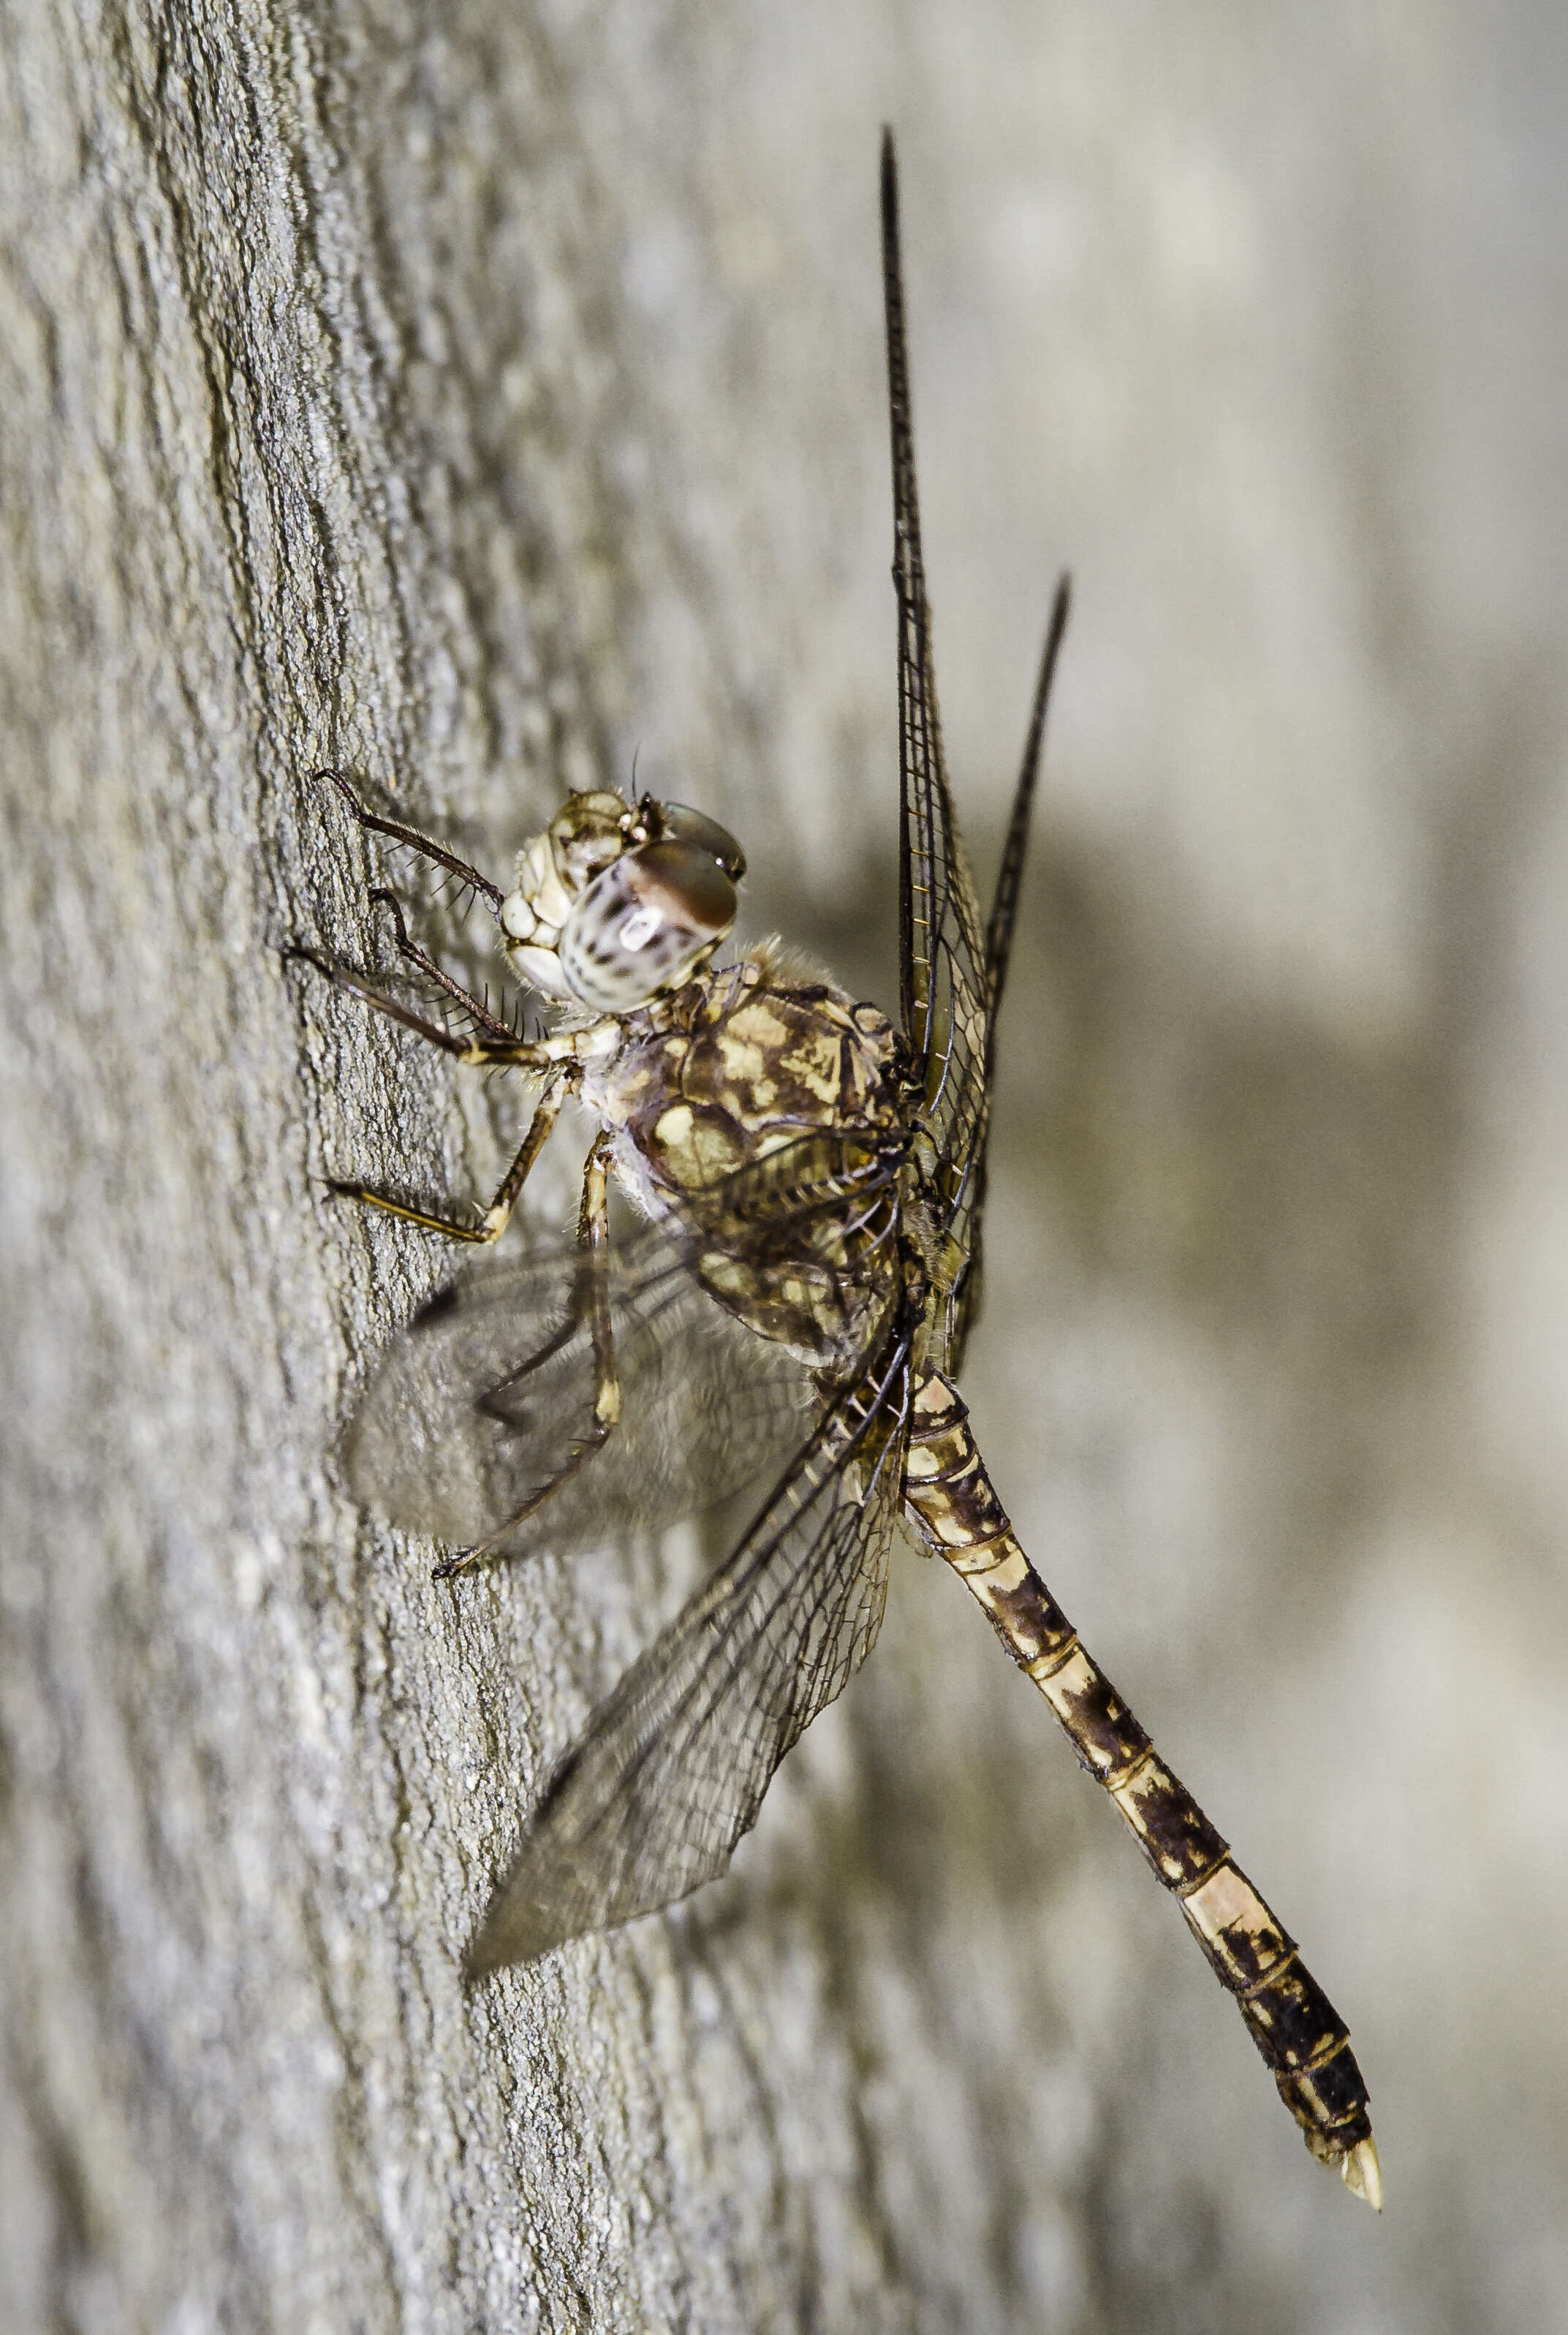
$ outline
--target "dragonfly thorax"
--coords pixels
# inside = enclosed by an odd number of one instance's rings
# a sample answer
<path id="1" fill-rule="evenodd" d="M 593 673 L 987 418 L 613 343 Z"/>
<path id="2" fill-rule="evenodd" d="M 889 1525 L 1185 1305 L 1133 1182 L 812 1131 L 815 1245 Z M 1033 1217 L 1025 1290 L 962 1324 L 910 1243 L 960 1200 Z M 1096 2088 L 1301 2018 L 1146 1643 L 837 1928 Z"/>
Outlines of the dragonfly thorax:
<path id="1" fill-rule="evenodd" d="M 675 1208 L 701 1238 L 696 1276 L 729 1313 L 818 1370 L 836 1368 L 858 1350 L 867 1319 L 880 1313 L 897 1287 L 896 1239 L 904 1142 L 900 1118 L 902 1044 L 883 1012 L 789 963 L 767 945 L 710 978 L 690 983 L 625 1022 L 614 1051 L 585 1066 L 579 1096 L 612 1138 L 617 1181 L 650 1216 Z"/>
<path id="2" fill-rule="evenodd" d="M 736 886 L 745 870 L 744 854 L 729 833 L 702 812 L 645 796 L 634 804 L 615 792 L 574 793 L 545 830 L 519 853 L 515 883 L 498 910 L 505 946 L 518 972 L 547 996 L 615 1016 L 632 1012 L 663 992 L 683 983 L 731 929 L 737 907 Z"/>

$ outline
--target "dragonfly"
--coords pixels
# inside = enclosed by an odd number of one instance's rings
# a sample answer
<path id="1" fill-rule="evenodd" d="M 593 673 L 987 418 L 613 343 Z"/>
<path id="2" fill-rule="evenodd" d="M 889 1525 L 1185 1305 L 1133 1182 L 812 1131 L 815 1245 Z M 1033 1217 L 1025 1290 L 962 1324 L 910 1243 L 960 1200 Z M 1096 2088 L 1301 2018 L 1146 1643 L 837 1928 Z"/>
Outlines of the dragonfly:
<path id="1" fill-rule="evenodd" d="M 1128 1826 L 1244 2020 L 1309 2149 L 1377 2211 L 1382 2185 L 1364 2084 L 1346 2029 L 1290 1936 L 1081 1641 L 1019 1542 L 973 1435 L 956 1380 L 979 1305 L 994 1052 L 1053 678 L 1070 606 L 1065 576 L 1051 608 L 994 896 L 984 925 L 953 806 L 940 728 L 916 488 L 895 146 L 883 136 L 881 228 L 892 467 L 900 788 L 898 1022 L 765 945 L 721 963 L 746 867 L 740 845 L 701 810 L 606 790 L 572 794 L 501 887 L 422 831 L 366 806 L 344 773 L 325 772 L 362 828 L 411 849 L 485 903 L 512 971 L 540 1003 L 537 1034 L 494 1012 L 412 939 L 395 893 L 379 888 L 402 962 L 442 1000 L 442 1017 L 331 959 L 313 959 L 344 991 L 462 1063 L 523 1072 L 537 1090 L 528 1129 L 488 1208 L 457 1216 L 343 1180 L 332 1191 L 479 1246 L 498 1239 L 568 1097 L 593 1121 L 575 1236 L 482 1271 L 439 1294 L 395 1341 L 349 1430 L 347 1472 L 367 1505 L 453 1547 L 435 1573 L 451 1580 L 482 1560 L 599 1541 L 631 1524 L 666 1525 L 739 1491 L 771 1485 L 726 1559 L 616 1685 L 552 1771 L 466 1956 L 473 1978 L 671 1904 L 725 1870 L 784 1755 L 866 1659 L 877 1634 L 899 1526 L 963 1583 Z"/>

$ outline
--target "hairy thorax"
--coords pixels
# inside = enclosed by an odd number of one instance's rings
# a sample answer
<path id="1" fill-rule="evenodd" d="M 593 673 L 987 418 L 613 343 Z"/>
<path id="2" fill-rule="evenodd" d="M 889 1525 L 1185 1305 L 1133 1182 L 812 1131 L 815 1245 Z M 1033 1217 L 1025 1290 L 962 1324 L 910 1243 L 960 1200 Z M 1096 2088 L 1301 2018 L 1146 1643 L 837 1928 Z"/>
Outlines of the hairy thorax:
<path id="1" fill-rule="evenodd" d="M 764 949 L 627 1017 L 615 1051 L 585 1071 L 584 1099 L 612 1132 L 617 1177 L 639 1206 L 654 1216 L 679 1202 L 687 1219 L 714 1236 L 698 1260 L 699 1277 L 728 1310 L 818 1367 L 832 1369 L 852 1352 L 896 1276 L 872 1268 L 896 1235 L 897 1200 L 893 1177 L 868 1207 L 863 1187 L 847 1190 L 842 1203 L 800 1206 L 801 1196 L 847 1184 L 897 1148 L 904 1077 L 903 1045 L 882 1012 L 810 975 L 787 969 Z M 732 1238 L 736 1206 L 746 1214 L 746 1239 Z"/>

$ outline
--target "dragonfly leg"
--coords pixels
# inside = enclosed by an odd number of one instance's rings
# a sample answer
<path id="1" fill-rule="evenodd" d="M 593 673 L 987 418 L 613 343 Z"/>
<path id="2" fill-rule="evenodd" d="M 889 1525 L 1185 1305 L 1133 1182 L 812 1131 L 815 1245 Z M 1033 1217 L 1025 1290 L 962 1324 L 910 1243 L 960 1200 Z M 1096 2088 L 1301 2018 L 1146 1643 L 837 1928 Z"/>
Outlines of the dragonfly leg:
<path id="1" fill-rule="evenodd" d="M 361 1184 L 328 1178 L 328 1188 L 334 1196 L 381 1209 L 421 1227 L 469 1244 L 488 1245 L 497 1240 L 505 1230 L 519 1194 L 558 1117 L 565 1093 L 565 1080 L 558 1072 L 539 1100 L 520 1146 L 488 1208 L 477 1225 L 412 1206 Z"/>
<path id="2" fill-rule="evenodd" d="M 432 1579 L 452 1579 L 488 1555 L 586 1467 L 615 1429 L 620 1419 L 621 1388 L 615 1351 L 606 1274 L 609 1233 L 607 1197 L 608 1137 L 598 1138 L 586 1161 L 578 1226 L 579 1260 L 573 1304 L 573 1321 L 588 1320 L 595 1360 L 595 1394 L 591 1422 L 566 1459 L 490 1536 L 433 1567 Z"/>
<path id="3" fill-rule="evenodd" d="M 502 1024 L 495 1025 L 505 1033 L 498 1036 L 484 1029 L 469 1036 L 440 1025 L 355 972 L 310 947 L 294 946 L 284 953 L 289 961 L 308 963 L 342 991 L 469 1066 L 507 1067 L 547 1072 L 577 1055 L 577 1039 L 570 1034 L 535 1040 L 521 1038 Z M 461 992 L 466 1007 L 477 1007 L 477 1003 Z M 484 1019 L 486 1009 L 477 1008 Z"/>
<path id="4" fill-rule="evenodd" d="M 366 810 L 343 772 L 326 768 L 315 773 L 316 780 L 334 786 L 362 828 L 387 836 L 414 849 L 479 893 L 496 908 L 504 896 L 499 888 L 469 865 L 414 828 Z M 400 901 L 388 887 L 373 887 L 370 900 L 391 910 L 399 954 L 453 1000 L 484 1036 L 509 1050 L 520 1043 L 516 1030 L 492 1014 L 487 1004 L 475 998 L 411 938 Z M 350 993 L 449 1051 L 469 1060 L 466 1042 L 346 969 L 306 948 L 289 953 L 315 964 Z"/>
<path id="5" fill-rule="evenodd" d="M 504 897 L 501 888 L 442 845 L 411 826 L 369 810 L 362 804 L 345 773 L 334 769 L 320 769 L 313 774 L 316 781 L 333 786 L 358 824 L 363 830 L 378 833 L 411 848 L 475 890 L 497 909 Z"/>
<path id="6" fill-rule="evenodd" d="M 1011 1654 L 1042 1692 L 1084 1766 L 1110 1795 L 1162 1884 L 1176 1894 L 1188 1926 L 1241 2013 L 1312 2155 L 1338 2167 L 1352 2192 L 1380 2211 L 1382 2185 L 1364 2084 L 1343 2022 L 1302 1963 L 1294 1943 L 1232 1858 L 1227 1846 L 1183 1785 L 1161 1762 L 1146 1733 L 1091 1658 L 1014 1537 L 971 1434 L 963 1405 L 945 1378 L 932 1372 L 915 1395 L 905 1491 L 907 1514 L 929 1546 L 950 1563 L 983 1608 Z"/>
<path id="7" fill-rule="evenodd" d="M 518 1033 L 512 1026 L 492 1014 L 489 1008 L 440 967 L 428 953 L 413 942 L 408 931 L 401 902 L 390 887 L 377 887 L 369 891 L 372 903 L 388 907 L 393 919 L 399 954 L 455 1002 L 480 1030 L 502 1042 L 515 1042 Z"/>

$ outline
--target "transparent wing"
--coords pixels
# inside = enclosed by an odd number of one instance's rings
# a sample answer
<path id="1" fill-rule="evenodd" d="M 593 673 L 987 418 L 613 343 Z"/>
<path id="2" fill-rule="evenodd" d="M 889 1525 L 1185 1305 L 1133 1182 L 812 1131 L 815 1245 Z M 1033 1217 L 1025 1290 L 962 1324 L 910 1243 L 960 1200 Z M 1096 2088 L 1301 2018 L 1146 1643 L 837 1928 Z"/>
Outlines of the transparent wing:
<path id="1" fill-rule="evenodd" d="M 1047 630 L 1004 848 L 986 930 L 985 949 L 987 1054 L 982 1084 L 982 1105 L 967 1186 L 960 1208 L 962 1243 L 968 1255 L 949 1302 L 948 1367 L 955 1373 L 962 1369 L 963 1348 L 978 1316 L 982 1294 L 983 1216 L 988 1178 L 988 1148 L 1000 1009 L 1006 984 L 1051 687 L 1070 606 L 1070 579 L 1064 574 L 1058 582 Z"/>
<path id="2" fill-rule="evenodd" d="M 556 1770 L 468 1958 L 471 1973 L 537 1956 L 565 1941 L 672 1903 L 724 1870 L 740 1836 L 752 1826 L 771 1774 L 810 1720 L 835 1698 L 874 1643 L 883 1610 L 888 1546 L 900 1503 L 906 1420 L 909 1338 L 890 1332 L 874 1363 L 835 1400 L 730 1560 L 627 1673 Z"/>
<path id="3" fill-rule="evenodd" d="M 962 1235 L 972 1159 L 982 1127 L 987 1052 L 987 990 L 980 916 L 974 888 L 953 810 L 941 737 L 920 534 L 900 249 L 896 166 L 891 131 L 885 131 L 882 152 L 882 233 L 895 529 L 894 575 L 898 615 L 898 688 L 902 812 L 900 872 L 901 1005 L 905 1027 L 924 1091 L 920 1119 L 936 1145 L 945 1229 Z"/>
<path id="4" fill-rule="evenodd" d="M 897 1162 L 847 1137 L 791 1144 L 694 1197 L 691 1206 L 612 1244 L 601 1271 L 621 1396 L 620 1421 L 607 1441 L 521 1526 L 506 1528 L 590 1439 L 599 1378 L 584 1251 L 563 1244 L 472 1275 L 435 1299 L 392 1345 L 344 1439 L 344 1464 L 356 1496 L 397 1524 L 460 1545 L 491 1540 L 508 1553 L 578 1547 L 635 1526 L 661 1526 L 772 1474 L 801 1443 L 821 1407 L 811 1364 L 736 1316 L 746 1290 L 761 1291 L 754 1318 L 799 1328 L 785 1297 L 810 1284 L 833 1309 L 832 1358 L 853 1367 L 898 1286 L 888 1248 Z M 830 1232 L 841 1244 L 846 1226 L 862 1230 L 861 1277 L 837 1273 Z"/>
<path id="5" fill-rule="evenodd" d="M 577 1548 L 626 1528 L 660 1527 L 722 1497 L 776 1466 L 800 1440 L 817 1407 L 808 1367 L 727 1314 L 687 1272 L 682 1243 L 643 1240 L 608 1260 L 605 1277 L 623 1410 L 619 1427 L 587 1465 L 511 1535 L 504 1529 L 590 1433 L 599 1379 L 589 1313 L 578 1301 L 580 1258 L 576 1247 L 530 1257 L 503 1270 L 477 1275 L 438 1298 L 395 1343 L 351 1427 L 344 1453 L 356 1496 L 400 1526 L 467 1545 L 500 1535 L 507 1551 Z"/>

